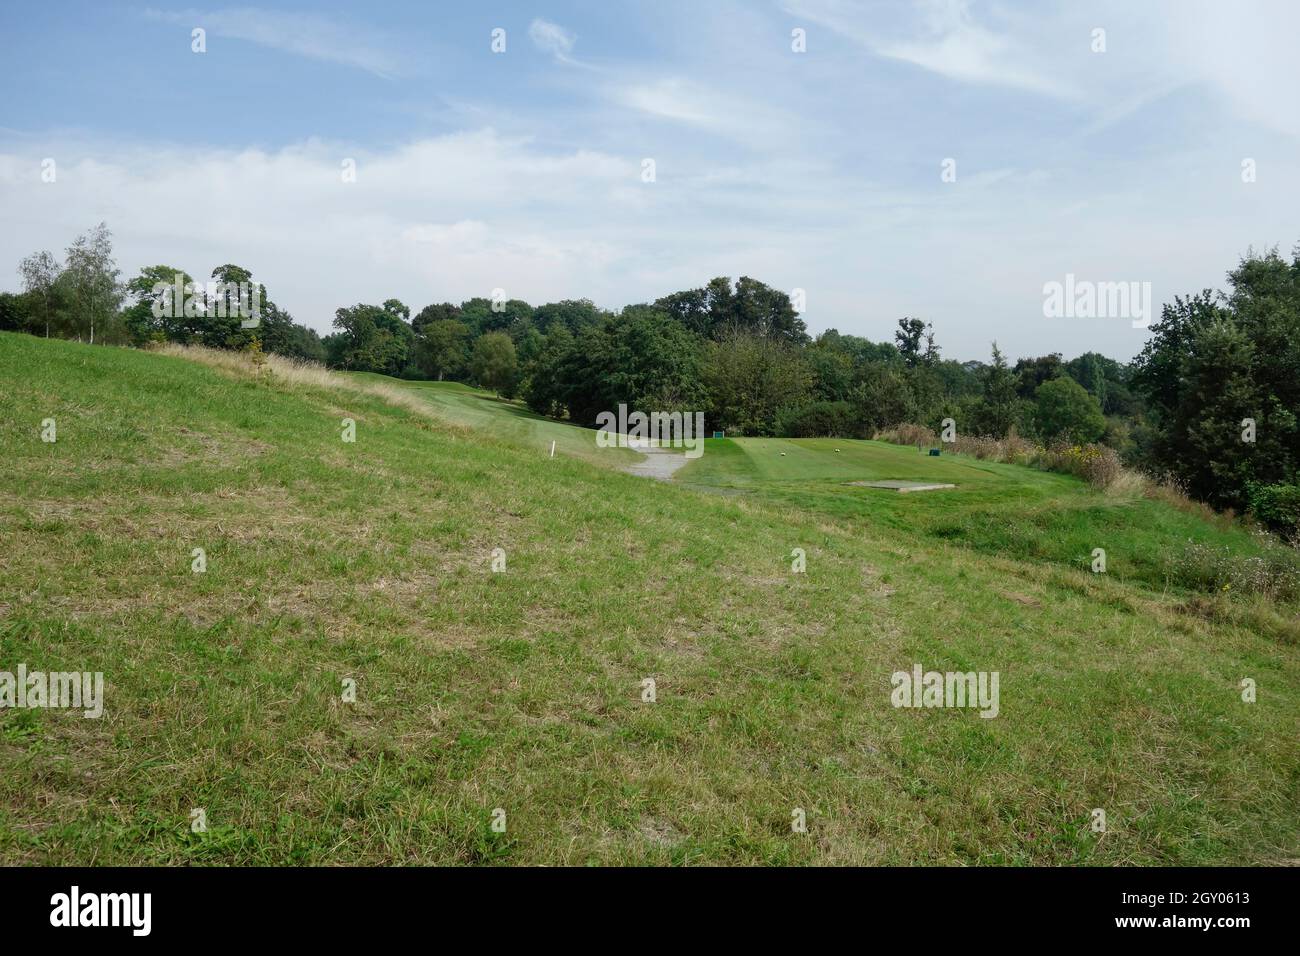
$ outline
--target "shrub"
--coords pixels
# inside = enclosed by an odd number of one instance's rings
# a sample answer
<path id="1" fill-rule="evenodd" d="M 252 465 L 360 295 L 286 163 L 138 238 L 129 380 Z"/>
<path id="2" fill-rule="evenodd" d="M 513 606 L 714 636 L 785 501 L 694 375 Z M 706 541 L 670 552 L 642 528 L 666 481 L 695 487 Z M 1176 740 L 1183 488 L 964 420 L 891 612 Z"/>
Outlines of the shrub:
<path id="1" fill-rule="evenodd" d="M 778 434 L 785 437 L 852 437 L 855 433 L 853 409 L 846 401 L 815 401 L 803 405 L 784 408 L 777 415 L 776 429 Z"/>
<path id="2" fill-rule="evenodd" d="M 1078 444 L 1095 442 L 1105 431 L 1106 423 L 1097 400 L 1071 378 L 1063 377 L 1044 382 L 1035 392 L 1038 431 L 1045 440 L 1060 438 Z"/>
<path id="3" fill-rule="evenodd" d="M 1300 484 L 1277 483 L 1265 485 L 1253 484 L 1248 487 L 1249 510 L 1256 519 L 1267 527 L 1289 538 L 1300 538 Z"/>

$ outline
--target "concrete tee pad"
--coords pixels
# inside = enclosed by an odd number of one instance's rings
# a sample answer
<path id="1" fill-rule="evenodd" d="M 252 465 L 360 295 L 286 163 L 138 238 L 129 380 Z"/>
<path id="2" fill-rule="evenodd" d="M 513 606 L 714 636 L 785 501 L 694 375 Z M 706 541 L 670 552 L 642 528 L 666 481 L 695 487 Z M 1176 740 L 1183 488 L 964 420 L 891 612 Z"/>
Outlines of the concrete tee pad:
<path id="1" fill-rule="evenodd" d="M 896 490 L 900 493 L 904 493 L 955 488 L 954 484 L 919 482 L 913 481 L 891 480 L 883 480 L 879 481 L 858 481 L 850 484 L 858 486 Z"/>

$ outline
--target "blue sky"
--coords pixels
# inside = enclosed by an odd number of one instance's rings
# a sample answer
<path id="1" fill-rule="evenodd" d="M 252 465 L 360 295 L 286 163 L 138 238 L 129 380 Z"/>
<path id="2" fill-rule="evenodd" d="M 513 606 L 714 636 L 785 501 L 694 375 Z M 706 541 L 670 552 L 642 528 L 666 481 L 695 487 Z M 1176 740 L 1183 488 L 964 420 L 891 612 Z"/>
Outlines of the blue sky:
<path id="1" fill-rule="evenodd" d="M 49 3 L 0 7 L 0 55 L 8 82 L 0 108 L 0 269 L 0 287 L 17 288 L 16 261 L 39 247 L 61 251 L 77 233 L 103 218 L 114 232 L 123 273 L 160 262 L 203 274 L 229 260 L 247 266 L 297 319 L 326 332 L 336 307 L 395 296 L 414 307 L 502 290 L 533 302 L 585 296 L 610 309 L 702 283 L 714 275 L 751 275 L 784 289 L 806 290 L 808 326 L 888 339 L 903 314 L 932 320 L 947 357 L 985 358 L 993 338 L 1012 356 L 1094 349 L 1128 359 L 1148 334 L 1124 319 L 1045 319 L 1042 285 L 1065 279 L 1151 282 L 1157 302 L 1223 282 L 1223 273 L 1248 249 L 1300 242 L 1300 67 L 1291 47 L 1300 31 L 1300 3 L 1179 0 L 1111 3 L 796 0 L 665 3 L 404 3 L 220 6 Z M 192 29 L 206 30 L 206 53 L 192 52 Z M 493 29 L 506 30 L 506 52 L 491 52 Z M 806 31 L 806 53 L 791 50 L 793 29 Z M 56 181 L 43 182 L 41 161 L 53 158 Z M 944 160 L 956 160 L 956 181 L 942 181 Z M 642 182 L 644 159 L 655 160 L 655 182 Z M 342 181 L 345 159 L 356 162 L 355 182 Z M 1245 159 L 1254 160 L 1256 181 L 1242 182 Z M 1105 30 L 1105 52 L 1093 52 L 1095 29 Z"/>

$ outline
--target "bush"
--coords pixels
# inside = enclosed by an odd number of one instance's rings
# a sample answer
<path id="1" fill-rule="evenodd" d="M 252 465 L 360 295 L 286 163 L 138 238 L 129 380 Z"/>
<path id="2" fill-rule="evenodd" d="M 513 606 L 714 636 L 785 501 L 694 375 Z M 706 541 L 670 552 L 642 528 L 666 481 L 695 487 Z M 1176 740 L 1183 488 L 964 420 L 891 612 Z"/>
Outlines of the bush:
<path id="1" fill-rule="evenodd" d="M 412 362 L 406 365 L 399 374 L 398 377 L 405 380 L 418 381 L 426 381 L 430 379 L 427 373 L 416 364 Z"/>
<path id="2" fill-rule="evenodd" d="M 804 405 L 784 408 L 777 414 L 776 432 L 783 437 L 853 437 L 856 431 L 852 407 L 845 401 L 816 401 Z"/>
<path id="3" fill-rule="evenodd" d="M 1038 430 L 1044 440 L 1062 439 L 1080 445 L 1094 442 L 1101 437 L 1107 426 L 1097 400 L 1071 378 L 1063 377 L 1044 382 L 1035 392 Z"/>
<path id="4" fill-rule="evenodd" d="M 1253 484 L 1248 487 L 1249 510 L 1256 519 L 1270 529 L 1292 539 L 1300 537 L 1300 484 L 1277 483 L 1266 485 Z"/>

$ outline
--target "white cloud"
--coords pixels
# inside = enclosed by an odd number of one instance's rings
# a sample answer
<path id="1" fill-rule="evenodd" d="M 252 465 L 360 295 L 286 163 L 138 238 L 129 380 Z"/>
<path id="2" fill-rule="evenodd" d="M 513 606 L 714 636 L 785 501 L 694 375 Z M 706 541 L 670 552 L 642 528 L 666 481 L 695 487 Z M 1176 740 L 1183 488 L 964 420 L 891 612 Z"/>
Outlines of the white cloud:
<path id="1" fill-rule="evenodd" d="M 784 11 L 828 29 L 876 55 L 908 63 L 964 84 L 1022 90 L 1061 100 L 1071 108 L 1084 108 L 1093 114 L 1085 132 L 1092 135 L 1160 103 L 1172 93 L 1196 87 L 1245 120 L 1295 136 L 1300 134 L 1300 110 L 1295 109 L 1293 91 L 1300 86 L 1300 59 L 1294 55 L 1294 37 L 1300 33 L 1300 7 L 1291 0 L 1244 0 L 1231 4 L 1207 0 L 1158 0 L 1140 5 L 1127 0 L 1098 0 L 1088 5 L 1036 2 L 1023 7 L 972 0 L 916 0 L 910 5 L 871 6 L 852 0 L 783 0 Z M 1107 52 L 1091 52 L 1093 29 L 1106 30 Z"/>
<path id="2" fill-rule="evenodd" d="M 493 287 L 534 303 L 584 296 L 612 308 L 701 284 L 714 275 L 753 275 L 784 289 L 808 289 L 810 324 L 887 340 L 898 316 L 911 313 L 935 320 L 947 356 L 982 357 L 994 336 L 1014 354 L 1095 349 L 1124 358 L 1140 348 L 1141 338 L 1127 326 L 1045 324 L 1041 316 L 1041 283 L 1070 273 L 1096 279 L 1151 279 L 1159 296 L 1181 293 L 1215 282 L 1247 245 L 1293 241 L 1300 163 L 1269 164 L 1267 180 L 1244 188 L 1229 168 L 1219 188 L 1203 174 L 1216 155 L 1182 156 L 1112 191 L 1089 189 L 1089 204 L 1065 219 L 1060 211 L 1079 199 L 1078 183 L 1004 166 L 964 173 L 955 184 L 923 183 L 910 190 L 871 185 L 827 162 L 734 157 L 725 163 L 698 159 L 648 185 L 640 181 L 639 155 L 545 150 L 529 140 L 482 130 L 414 141 L 381 152 L 312 140 L 274 151 L 87 143 L 20 142 L 0 152 L 0 207 L 6 211 L 0 254 L 14 288 L 17 260 L 38 248 L 61 250 L 80 232 L 103 218 L 113 231 L 124 276 L 161 262 L 201 275 L 231 260 L 251 269 L 279 305 L 322 332 L 339 306 L 396 297 L 413 307 L 491 294 Z M 49 155 L 58 159 L 58 182 L 41 183 L 40 160 Z M 341 159 L 356 158 L 357 182 L 341 182 Z"/>
<path id="3" fill-rule="evenodd" d="M 529 37 L 537 48 L 543 52 L 551 54 L 559 61 L 571 64 L 576 63 L 570 56 L 577 38 L 558 24 L 538 18 L 533 20 L 529 27 Z"/>
<path id="4" fill-rule="evenodd" d="M 717 125 L 723 118 L 722 111 L 708 103 L 705 94 L 698 88 L 679 78 L 669 78 L 649 83 L 629 85 L 617 91 L 616 96 L 626 106 L 663 118 L 704 126 Z"/>
<path id="5" fill-rule="evenodd" d="M 881 55 L 910 63 L 960 81 L 1006 86 L 1058 97 L 1073 98 L 1076 92 L 1049 73 L 1033 68 L 1027 50 L 1005 34 L 1000 35 L 975 22 L 967 0 L 935 0 L 928 5 L 927 34 L 923 39 L 881 44 L 875 48 Z"/>
<path id="6" fill-rule="evenodd" d="M 839 0 L 788 0 L 784 9 L 830 29 L 884 57 L 907 62 L 958 81 L 1017 88 L 1054 97 L 1073 98 L 1078 92 L 1044 65 L 1034 51 L 1008 32 L 996 32 L 976 21 L 969 0 L 925 0 L 914 7 L 916 12 L 903 36 L 886 36 L 877 16 L 864 7 Z"/>
<path id="7" fill-rule="evenodd" d="M 374 153 L 313 141 L 275 151 L 56 145 L 21 153 L 0 153 L 0 201 L 10 225 L 0 237 L 0 263 L 14 262 L 35 248 L 63 249 L 77 232 L 104 218 L 115 234 L 120 267 L 128 277 L 147 264 L 168 263 L 198 274 L 230 260 L 247 266 L 268 285 L 271 296 L 300 320 L 324 331 L 339 305 L 396 296 L 418 308 L 431 301 L 486 295 L 497 285 L 538 300 L 615 290 L 618 282 L 598 277 L 603 263 L 631 253 L 622 241 L 600 236 L 599 220 L 625 206 L 619 192 L 638 177 L 635 161 L 586 151 L 546 155 L 523 141 L 502 138 L 489 130 L 413 142 L 387 152 Z M 56 183 L 40 182 L 40 159 L 47 154 L 59 158 Z M 341 174 L 343 157 L 356 158 L 356 182 L 344 183 Z"/>

